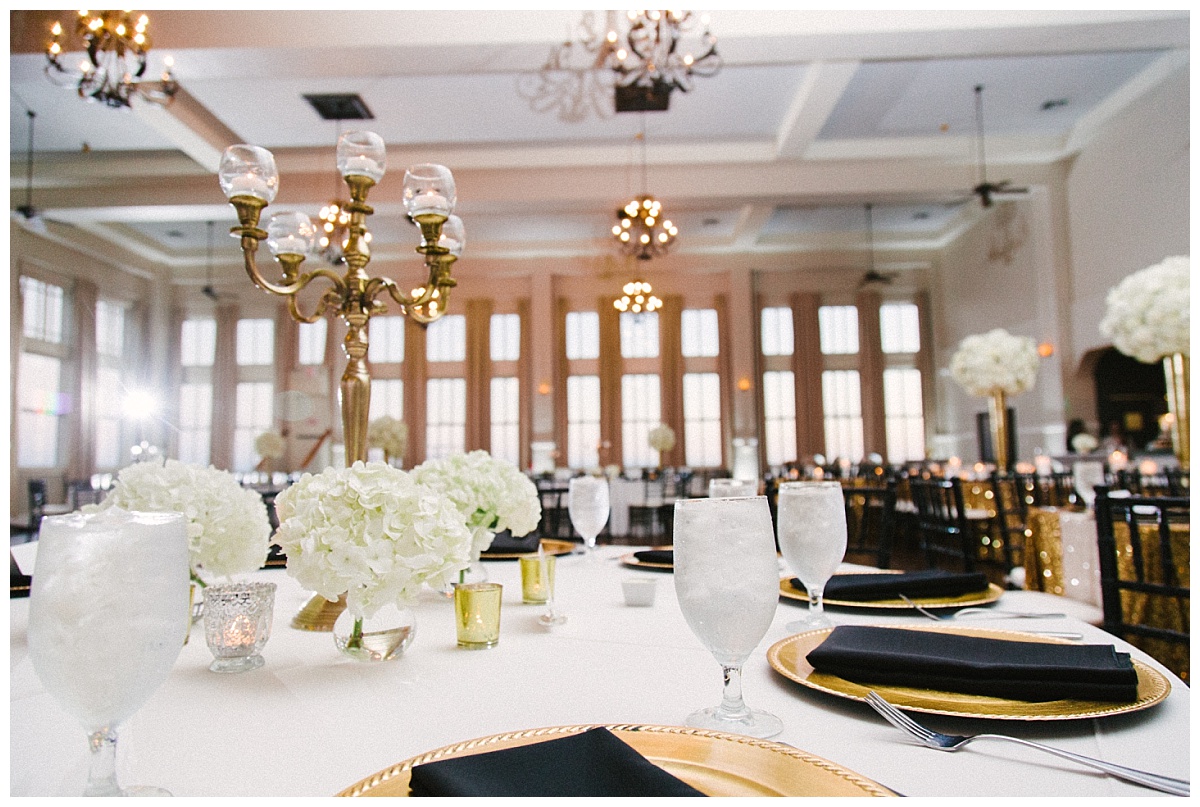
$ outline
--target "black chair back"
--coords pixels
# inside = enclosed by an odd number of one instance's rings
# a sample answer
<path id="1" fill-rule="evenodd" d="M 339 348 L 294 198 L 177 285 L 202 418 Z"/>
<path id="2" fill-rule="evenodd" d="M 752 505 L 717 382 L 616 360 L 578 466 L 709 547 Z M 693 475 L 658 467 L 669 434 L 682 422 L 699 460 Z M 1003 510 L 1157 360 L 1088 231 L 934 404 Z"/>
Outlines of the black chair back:
<path id="1" fill-rule="evenodd" d="M 38 533 L 47 503 L 47 482 L 43 479 L 30 479 L 28 483 L 29 529 L 34 536 Z"/>
<path id="2" fill-rule="evenodd" d="M 1140 647 L 1184 679 L 1188 681 L 1190 659 L 1190 499 L 1179 497 L 1112 496 L 1107 488 L 1098 486 L 1095 504 L 1105 630 Z"/>
<path id="3" fill-rule="evenodd" d="M 1001 543 L 999 554 L 1006 572 L 1021 564 L 1027 527 L 1029 505 L 1037 502 L 1030 488 L 1030 484 L 1037 485 L 1036 479 L 1031 483 L 1027 475 L 993 472 L 991 476 L 993 498 L 996 514 L 992 524 L 992 537 Z"/>
<path id="4" fill-rule="evenodd" d="M 845 503 L 848 535 L 847 559 L 852 555 L 867 556 L 876 567 L 887 569 L 890 565 L 896 529 L 896 510 L 897 494 L 894 484 L 883 487 L 843 487 Z"/>
<path id="5" fill-rule="evenodd" d="M 975 551 L 971 530 L 967 519 L 961 479 L 955 478 L 948 479 L 932 478 L 911 478 L 909 482 L 913 502 L 917 512 L 917 523 L 920 545 L 925 554 L 928 566 L 933 567 L 948 563 L 967 571 L 975 571 Z"/>

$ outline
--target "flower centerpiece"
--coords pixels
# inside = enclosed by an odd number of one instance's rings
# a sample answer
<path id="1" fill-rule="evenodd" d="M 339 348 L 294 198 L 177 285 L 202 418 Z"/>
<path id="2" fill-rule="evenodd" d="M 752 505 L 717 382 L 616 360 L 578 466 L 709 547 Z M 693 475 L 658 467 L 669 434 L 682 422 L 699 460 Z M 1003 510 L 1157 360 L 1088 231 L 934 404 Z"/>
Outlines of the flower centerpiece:
<path id="1" fill-rule="evenodd" d="M 266 460 L 278 459 L 284 455 L 285 443 L 283 436 L 279 432 L 272 430 L 262 432 L 256 438 L 254 444 L 255 451 L 262 458 Z"/>
<path id="2" fill-rule="evenodd" d="M 676 439 L 674 430 L 669 426 L 665 424 L 660 424 L 649 431 L 647 438 L 649 446 L 660 453 L 660 465 L 662 464 L 661 455 L 672 450 L 675 445 Z"/>
<path id="3" fill-rule="evenodd" d="M 466 566 L 469 560 L 470 534 L 454 504 L 437 491 L 419 483 L 413 475 L 383 463 L 357 461 L 349 468 L 328 468 L 316 475 L 307 473 L 277 496 L 276 507 L 281 522 L 275 538 L 287 556 L 287 572 L 305 587 L 332 602 L 345 597 L 345 613 L 337 620 L 353 622 L 346 632 L 334 626 L 335 642 L 349 656 L 366 659 L 392 658 L 412 640 L 411 621 L 384 653 L 370 648 L 372 631 L 364 629 L 364 622 L 386 610 L 385 616 L 401 616 L 425 584 Z"/>
<path id="4" fill-rule="evenodd" d="M 1071 446 L 1074 451 L 1079 454 L 1090 454 L 1098 448 L 1099 442 L 1096 437 L 1086 432 L 1082 432 L 1073 437 L 1071 441 Z"/>
<path id="5" fill-rule="evenodd" d="M 1033 338 L 1012 335 L 1003 329 L 995 329 L 987 333 L 968 336 L 962 342 L 950 361 L 950 372 L 955 381 L 971 395 L 987 397 L 989 401 L 989 417 L 997 466 L 1004 470 L 1009 466 L 1005 396 L 1018 394 L 1031 388 L 1035 383 L 1040 359 Z"/>
<path id="6" fill-rule="evenodd" d="M 116 506 L 129 511 L 178 512 L 187 516 L 192 578 L 202 587 L 210 576 L 226 578 L 258 570 L 267 559 L 270 544 L 271 528 L 266 507 L 259 493 L 240 486 L 230 473 L 212 467 L 202 468 L 171 459 L 159 459 L 130 465 L 119 472 L 117 484 L 101 503 L 81 508 L 86 512 L 94 512 Z"/>
<path id="7" fill-rule="evenodd" d="M 1162 359 L 1167 381 L 1168 404 L 1175 417 L 1172 432 L 1173 447 L 1183 466 L 1188 467 L 1190 459 L 1189 395 L 1190 321 L 1190 256 L 1173 256 L 1127 277 L 1110 290 L 1106 299 L 1107 311 L 1099 326 L 1101 333 L 1111 338 L 1117 350 L 1144 363 L 1153 363 Z"/>
<path id="8" fill-rule="evenodd" d="M 390 416 L 384 415 L 370 422 L 368 426 L 367 440 L 370 447 L 383 449 L 386 463 L 390 464 L 392 460 L 402 458 L 407 448 L 408 430 L 405 423 Z"/>
<path id="9" fill-rule="evenodd" d="M 412 471 L 414 478 L 456 506 L 461 521 L 470 532 L 469 553 L 472 563 L 478 562 L 481 552 L 490 546 L 496 532 L 508 529 L 514 537 L 522 536 L 537 528 L 541 515 L 540 501 L 535 484 L 510 463 L 495 459 L 487 451 L 478 450 L 424 462 Z"/>

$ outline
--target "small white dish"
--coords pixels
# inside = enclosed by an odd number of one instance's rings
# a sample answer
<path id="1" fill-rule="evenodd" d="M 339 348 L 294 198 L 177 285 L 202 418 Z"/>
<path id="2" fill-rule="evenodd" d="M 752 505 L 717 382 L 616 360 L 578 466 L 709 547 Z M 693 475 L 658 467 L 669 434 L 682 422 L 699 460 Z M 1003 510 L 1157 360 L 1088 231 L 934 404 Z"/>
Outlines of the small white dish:
<path id="1" fill-rule="evenodd" d="M 626 606 L 642 607 L 653 606 L 658 582 L 655 578 L 645 577 L 632 577 L 622 580 L 622 585 Z"/>

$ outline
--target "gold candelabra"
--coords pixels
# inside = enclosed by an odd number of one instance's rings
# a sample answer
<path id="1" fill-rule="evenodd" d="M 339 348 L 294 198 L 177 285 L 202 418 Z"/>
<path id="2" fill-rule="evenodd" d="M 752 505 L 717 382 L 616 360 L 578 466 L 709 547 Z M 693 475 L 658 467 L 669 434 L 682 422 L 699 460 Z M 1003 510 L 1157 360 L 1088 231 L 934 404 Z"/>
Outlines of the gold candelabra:
<path id="1" fill-rule="evenodd" d="M 430 164 L 411 166 L 405 174 L 404 199 L 409 216 L 421 228 L 422 242 L 416 250 L 424 256 L 429 278 L 407 295 L 392 279 L 370 276 L 366 270 L 371 258 L 366 236 L 366 218 L 375 212 L 366 202 L 370 190 L 384 175 L 386 161 L 383 140 L 373 132 L 346 132 L 339 138 L 337 163 L 350 192 L 348 235 L 344 249 L 345 275 L 324 267 L 302 271 L 306 256 L 313 252 L 316 229 L 307 215 L 295 211 L 273 214 L 265 231 L 259 227 L 260 216 L 278 191 L 279 179 L 272 153 L 258 146 L 232 145 L 225 151 L 219 172 L 221 188 L 237 212 L 239 224 L 230 230 L 239 237 L 248 275 L 255 285 L 269 293 L 287 298 L 289 314 L 298 322 L 311 323 L 332 311 L 343 318 L 348 328 L 343 347 L 348 361 L 340 382 L 346 465 L 366 460 L 371 377 L 367 360 L 369 319 L 388 308 L 381 298 L 386 292 L 405 314 L 426 325 L 444 315 L 455 281 L 450 272 L 464 245 L 462 220 L 451 214 L 455 201 L 454 179 L 446 167 Z M 280 281 L 267 280 L 255 261 L 259 243 L 264 239 L 281 268 Z M 329 284 L 309 314 L 302 311 L 297 295 L 319 278 Z"/>

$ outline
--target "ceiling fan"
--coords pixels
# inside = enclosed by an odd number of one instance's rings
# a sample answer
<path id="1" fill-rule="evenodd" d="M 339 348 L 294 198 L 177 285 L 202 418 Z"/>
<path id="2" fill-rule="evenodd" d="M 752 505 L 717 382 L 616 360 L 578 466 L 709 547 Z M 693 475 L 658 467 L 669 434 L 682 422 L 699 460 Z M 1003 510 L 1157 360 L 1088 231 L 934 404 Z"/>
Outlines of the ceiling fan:
<path id="1" fill-rule="evenodd" d="M 977 135 L 978 169 L 979 182 L 973 187 L 972 192 L 979 197 L 983 207 L 991 207 L 994 200 L 1003 195 L 1012 194 L 1022 195 L 1028 193 L 1028 188 L 1011 187 L 1011 180 L 1005 180 L 990 183 L 987 178 L 985 151 L 985 141 L 983 117 L 983 84 L 974 86 L 975 100 L 975 111 Z"/>
<path id="2" fill-rule="evenodd" d="M 866 287 L 880 285 L 886 285 L 891 283 L 895 276 L 894 274 L 886 274 L 878 271 L 875 266 L 875 256 L 873 234 L 873 221 L 872 212 L 873 206 L 868 202 L 865 206 L 867 229 L 867 235 L 869 255 L 869 266 L 868 270 L 861 279 L 858 286 L 860 290 Z"/>
<path id="3" fill-rule="evenodd" d="M 23 227 L 37 233 L 46 234 L 46 224 L 40 212 L 32 204 L 34 145 L 34 125 L 36 113 L 27 108 L 26 110 L 29 122 L 28 138 L 25 204 L 17 207 L 14 212 L 20 216 L 19 221 Z"/>

